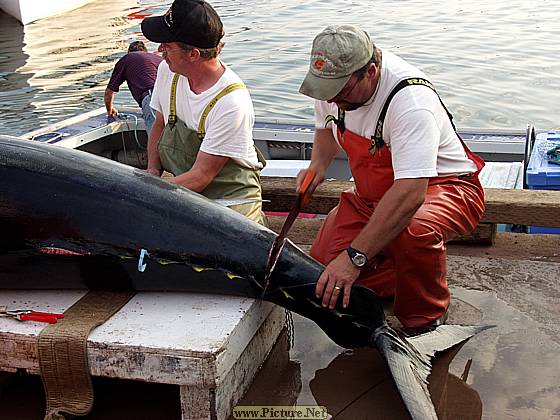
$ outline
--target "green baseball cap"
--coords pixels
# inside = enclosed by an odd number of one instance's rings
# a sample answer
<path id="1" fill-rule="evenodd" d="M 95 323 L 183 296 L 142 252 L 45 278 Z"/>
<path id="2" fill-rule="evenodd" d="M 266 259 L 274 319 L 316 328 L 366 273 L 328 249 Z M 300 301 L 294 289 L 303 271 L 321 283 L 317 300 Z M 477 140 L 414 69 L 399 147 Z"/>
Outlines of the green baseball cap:
<path id="1" fill-rule="evenodd" d="M 336 25 L 327 27 L 314 38 L 311 54 L 309 70 L 299 90 L 301 94 L 320 100 L 328 100 L 334 98 L 343 88 L 351 77 L 352 73 L 366 65 L 373 55 L 374 45 L 366 32 L 355 25 Z"/>

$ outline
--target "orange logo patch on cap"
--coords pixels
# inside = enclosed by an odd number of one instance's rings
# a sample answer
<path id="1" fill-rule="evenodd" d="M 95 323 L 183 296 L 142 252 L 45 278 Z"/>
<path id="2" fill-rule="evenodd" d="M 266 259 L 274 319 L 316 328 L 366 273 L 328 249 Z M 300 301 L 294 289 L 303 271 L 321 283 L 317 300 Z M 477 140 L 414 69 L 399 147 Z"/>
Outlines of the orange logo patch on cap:
<path id="1" fill-rule="evenodd" d="M 324 66 L 326 63 L 326 61 L 320 58 L 315 60 L 314 61 L 312 64 L 315 69 L 321 71 Z"/>

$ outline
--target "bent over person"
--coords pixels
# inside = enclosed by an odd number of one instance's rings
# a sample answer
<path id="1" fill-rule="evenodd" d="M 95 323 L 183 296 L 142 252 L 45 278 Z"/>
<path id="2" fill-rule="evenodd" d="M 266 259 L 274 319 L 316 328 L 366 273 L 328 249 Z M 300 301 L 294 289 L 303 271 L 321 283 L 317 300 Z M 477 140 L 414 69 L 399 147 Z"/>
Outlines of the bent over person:
<path id="1" fill-rule="evenodd" d="M 159 67 L 151 105 L 157 111 L 156 119 L 148 144 L 148 171 L 159 177 L 164 169 L 175 176 L 170 181 L 213 199 L 247 199 L 251 201 L 230 207 L 256 222 L 263 222 L 261 198 L 260 171 L 263 167 L 264 160 L 259 160 L 252 136 L 254 113 L 250 95 L 239 77 L 217 57 L 223 46 L 221 40 L 224 34 L 222 23 L 216 11 L 207 3 L 201 0 L 175 0 L 166 15 L 144 19 L 141 29 L 148 40 L 160 43 L 159 49 L 165 61 Z"/>
<path id="2" fill-rule="evenodd" d="M 133 97 L 141 108 L 147 132 L 149 136 L 155 117 L 154 111 L 150 106 L 151 98 L 151 94 L 155 81 L 158 67 L 163 58 L 155 54 L 148 52 L 145 44 L 141 41 L 134 41 L 129 46 L 127 54 L 118 60 L 115 66 L 104 95 L 104 100 L 108 116 L 116 117 L 118 112 L 113 103 L 115 95 L 119 90 L 121 84 L 126 81 Z"/>
<path id="3" fill-rule="evenodd" d="M 327 266 L 317 283 L 316 294 L 322 298 L 323 306 L 334 307 L 339 297 L 348 305 L 352 285 L 356 282 L 372 289 L 382 297 L 394 297 L 394 312 L 404 327 L 409 327 L 411 334 L 415 329 L 440 324 L 444 319 L 451 298 L 446 279 L 446 241 L 475 228 L 484 213 L 484 193 L 478 178 L 484 162 L 469 150 L 456 132 L 450 116 L 433 87 L 422 72 L 390 52 L 376 47 L 366 32 L 354 25 L 328 26 L 314 39 L 309 70 L 299 92 L 315 99 L 316 129 L 310 167 L 298 174 L 298 188 L 308 169 L 316 172 L 312 188 L 324 180 L 325 171 L 341 148 L 346 152 L 355 184 L 354 190 L 342 193 L 339 203 L 328 215 L 311 249 L 311 255 Z"/>

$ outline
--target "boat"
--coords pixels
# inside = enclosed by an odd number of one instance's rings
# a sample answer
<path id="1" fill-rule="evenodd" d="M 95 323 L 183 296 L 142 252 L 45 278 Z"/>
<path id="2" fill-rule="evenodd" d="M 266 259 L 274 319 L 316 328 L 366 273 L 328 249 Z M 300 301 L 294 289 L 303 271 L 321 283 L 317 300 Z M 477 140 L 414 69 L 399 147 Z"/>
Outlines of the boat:
<path id="1" fill-rule="evenodd" d="M 0 0 L 0 9 L 20 22 L 24 25 L 35 21 L 44 18 L 60 14 L 79 8 L 92 1 L 93 0 L 67 0 L 45 1 L 23 0 Z"/>
<path id="2" fill-rule="evenodd" d="M 146 151 L 147 137 L 141 113 L 137 108 L 123 108 L 117 118 L 108 117 L 104 108 L 99 108 L 29 132 L 20 136 L 26 139 L 78 149 L 140 168 L 145 168 L 147 161 Z M 471 150 L 480 155 L 489 163 L 481 176 L 484 186 L 495 188 L 526 188 L 524 174 L 537 133 L 534 126 L 528 125 L 526 130 L 511 130 L 499 129 L 491 130 L 464 128 L 457 130 Z M 305 121 L 257 120 L 254 127 L 253 135 L 257 146 L 267 160 L 267 165 L 261 174 L 264 176 L 295 176 L 298 170 L 308 166 L 313 143 L 314 127 L 312 123 Z M 345 154 L 340 153 L 327 171 L 326 177 L 348 181 L 351 177 Z"/>

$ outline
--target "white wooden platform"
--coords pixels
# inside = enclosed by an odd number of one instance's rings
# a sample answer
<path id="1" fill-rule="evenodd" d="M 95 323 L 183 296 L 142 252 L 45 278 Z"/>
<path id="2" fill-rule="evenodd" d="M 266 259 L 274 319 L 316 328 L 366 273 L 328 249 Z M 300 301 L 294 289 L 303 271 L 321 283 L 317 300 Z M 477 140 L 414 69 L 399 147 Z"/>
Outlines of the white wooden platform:
<path id="1" fill-rule="evenodd" d="M 93 331 L 88 340 L 88 358 L 92 375 L 179 385 L 183 419 L 225 419 L 249 386 L 255 374 L 275 342 L 284 324 L 284 311 L 280 307 L 252 299 L 213 295 L 178 293 L 139 293 L 108 321 Z M 21 367 L 31 373 L 38 373 L 36 338 L 45 324 L 0 317 L 0 371 L 14 371 Z M 9 309 L 32 309 L 51 312 L 63 312 L 83 295 L 85 291 L 24 291 L 0 290 L 0 306 L 7 305 Z"/>

